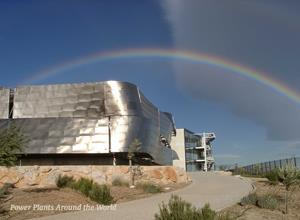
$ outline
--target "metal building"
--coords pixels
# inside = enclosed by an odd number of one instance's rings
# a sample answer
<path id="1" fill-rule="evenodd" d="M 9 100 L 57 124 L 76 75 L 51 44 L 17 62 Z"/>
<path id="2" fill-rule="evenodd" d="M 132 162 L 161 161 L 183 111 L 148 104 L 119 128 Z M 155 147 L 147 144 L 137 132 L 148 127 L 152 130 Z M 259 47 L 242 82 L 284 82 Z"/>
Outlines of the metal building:
<path id="1" fill-rule="evenodd" d="M 170 145 L 171 136 L 176 133 L 173 117 L 170 113 L 160 112 L 141 92 L 135 85 L 126 82 L 106 81 L 106 82 L 33 86 L 23 86 L 13 89 L 0 88 L 0 129 L 8 126 L 11 121 L 15 122 L 29 140 L 21 160 L 22 164 L 106 164 L 116 160 L 120 163 L 125 163 L 129 145 L 137 138 L 141 143 L 141 147 L 138 151 L 138 157 L 141 163 L 172 164 L 172 152 Z"/>
<path id="2" fill-rule="evenodd" d="M 177 153 L 178 158 L 173 159 L 173 165 L 180 167 L 188 171 L 207 171 L 214 170 L 214 160 L 212 152 L 212 142 L 215 138 L 215 133 L 205 133 L 197 134 L 186 129 L 176 129 L 176 136 L 173 136 L 171 142 L 172 149 Z"/>

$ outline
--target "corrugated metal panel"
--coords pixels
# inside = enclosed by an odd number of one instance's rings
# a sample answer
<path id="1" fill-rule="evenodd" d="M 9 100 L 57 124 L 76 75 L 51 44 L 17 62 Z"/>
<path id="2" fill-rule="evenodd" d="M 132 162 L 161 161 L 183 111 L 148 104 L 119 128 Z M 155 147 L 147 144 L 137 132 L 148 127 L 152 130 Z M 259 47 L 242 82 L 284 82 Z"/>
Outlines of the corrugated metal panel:
<path id="1" fill-rule="evenodd" d="M 112 81 L 107 82 L 80 84 L 69 84 L 38 86 L 29 86 L 19 87 L 14 90 L 15 94 L 14 103 L 14 118 L 16 122 L 30 139 L 28 146 L 25 151 L 27 154 L 36 153 L 94 153 L 127 152 L 129 146 L 135 138 L 138 138 L 142 144 L 140 152 L 147 153 L 152 156 L 155 162 L 161 164 L 170 164 L 172 160 L 172 151 L 161 142 L 161 134 L 170 142 L 171 134 L 174 127 L 173 121 L 166 114 L 162 113 L 149 101 L 144 96 L 135 85 L 128 83 Z M 8 115 L 8 111 L 2 114 Z M 2 121 L 2 126 L 6 123 Z"/>
<path id="2" fill-rule="evenodd" d="M 9 99 L 10 91 L 9 89 L 1 88 L 0 89 L 0 119 L 7 119 L 9 114 Z"/>

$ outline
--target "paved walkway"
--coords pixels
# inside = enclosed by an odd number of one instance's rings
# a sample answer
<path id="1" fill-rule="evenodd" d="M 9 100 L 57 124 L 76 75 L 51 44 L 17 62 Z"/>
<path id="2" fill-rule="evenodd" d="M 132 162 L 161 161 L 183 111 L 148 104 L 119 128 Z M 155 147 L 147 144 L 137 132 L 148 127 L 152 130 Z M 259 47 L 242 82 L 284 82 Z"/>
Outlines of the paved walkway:
<path id="1" fill-rule="evenodd" d="M 58 215 L 45 217 L 39 219 L 48 220 L 57 220 L 61 219 L 68 220 L 92 220 L 96 219 L 127 220 L 141 219 L 146 220 L 154 220 L 154 215 L 159 210 L 158 205 L 163 201 L 167 203 L 172 193 L 178 195 L 187 201 L 198 207 L 202 207 L 205 203 L 209 203 L 214 210 L 219 210 L 237 203 L 241 198 L 249 193 L 252 189 L 251 183 L 247 180 L 238 177 L 230 176 L 224 176 L 214 173 L 191 173 L 190 175 L 193 180 L 192 184 L 184 188 L 177 191 L 166 193 L 158 194 L 150 197 L 128 202 L 117 204 L 116 211 L 84 211 L 60 214 Z"/>

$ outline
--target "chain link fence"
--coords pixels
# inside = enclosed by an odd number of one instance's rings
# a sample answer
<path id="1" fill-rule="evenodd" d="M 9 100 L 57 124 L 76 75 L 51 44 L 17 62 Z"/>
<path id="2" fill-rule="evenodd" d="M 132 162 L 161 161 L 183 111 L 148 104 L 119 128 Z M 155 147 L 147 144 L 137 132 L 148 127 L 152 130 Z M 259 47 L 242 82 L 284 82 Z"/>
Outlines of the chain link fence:
<path id="1" fill-rule="evenodd" d="M 270 171 L 275 169 L 285 167 L 283 166 L 289 165 L 294 166 L 300 168 L 300 157 L 292 157 L 294 158 L 289 158 L 277 160 L 270 161 L 254 164 L 241 167 L 246 173 L 254 175 L 259 174 L 264 174 L 270 172 Z"/>

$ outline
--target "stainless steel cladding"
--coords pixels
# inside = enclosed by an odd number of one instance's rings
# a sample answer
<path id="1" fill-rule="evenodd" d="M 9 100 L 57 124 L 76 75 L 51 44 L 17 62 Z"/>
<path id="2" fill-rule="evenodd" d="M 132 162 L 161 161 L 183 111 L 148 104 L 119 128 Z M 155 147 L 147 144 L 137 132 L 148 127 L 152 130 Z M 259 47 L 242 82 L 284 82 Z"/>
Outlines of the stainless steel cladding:
<path id="1" fill-rule="evenodd" d="M 9 89 L 1 88 L 0 86 L 0 104 L 1 102 L 0 107 L 0 119 L 7 119 L 9 115 L 9 103 L 10 91 Z"/>
<path id="2" fill-rule="evenodd" d="M 149 155 L 156 164 L 172 164 L 172 151 L 169 145 L 172 133 L 174 133 L 175 129 L 174 121 L 171 114 L 160 112 L 153 104 L 149 102 L 137 87 L 131 83 L 112 81 L 103 82 L 82 84 L 69 84 L 38 86 L 27 86 L 19 87 L 14 90 L 13 117 L 15 121 L 22 129 L 25 135 L 29 137 L 30 141 L 24 153 L 31 154 L 64 153 L 126 153 L 130 144 L 136 137 L 143 144 L 139 152 Z M 9 103 L 6 90 L 0 90 L 0 99 L 6 101 L 2 103 Z M 1 105 L 1 114 L 2 118 L 7 118 L 8 114 L 8 106 Z M 0 127 L 6 126 L 8 120 L 0 120 Z"/>

